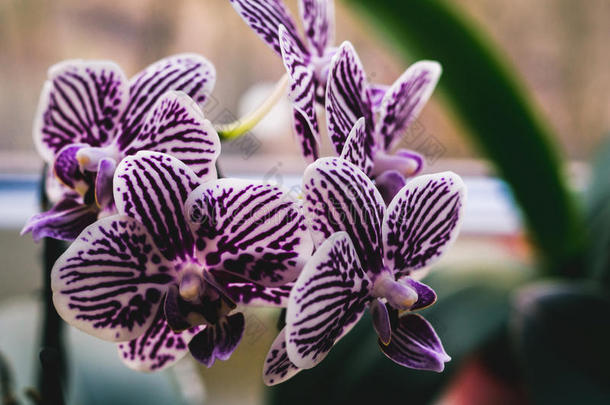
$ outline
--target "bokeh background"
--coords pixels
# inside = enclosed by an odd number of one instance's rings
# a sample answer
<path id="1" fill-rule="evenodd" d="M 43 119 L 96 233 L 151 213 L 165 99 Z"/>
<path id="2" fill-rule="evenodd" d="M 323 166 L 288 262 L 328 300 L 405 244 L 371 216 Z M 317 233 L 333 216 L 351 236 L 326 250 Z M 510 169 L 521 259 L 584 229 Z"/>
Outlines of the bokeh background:
<path id="1" fill-rule="evenodd" d="M 285 71 L 278 58 L 242 21 L 226 0 L 102 0 L 76 1 L 0 0 L 0 199 L 0 326 L 0 351 L 10 352 L 23 362 L 34 362 L 27 357 L 34 351 L 18 353 L 20 341 L 14 336 L 10 339 L 8 325 L 20 325 L 24 317 L 10 318 L 7 308 L 18 307 L 25 314 L 36 307 L 24 302 L 40 290 L 42 277 L 39 268 L 40 249 L 28 236 L 18 237 L 21 222 L 36 208 L 36 179 L 43 165 L 32 142 L 32 120 L 48 66 L 65 59 L 113 59 L 130 76 L 161 57 L 182 52 L 199 52 L 214 62 L 218 73 L 213 105 L 207 117 L 222 123 L 253 108 Z M 607 46 L 610 35 L 610 2 L 606 0 L 512 0 L 463 0 L 455 3 L 474 26 L 478 27 L 518 73 L 539 111 L 552 130 L 565 161 L 570 184 L 579 191 L 588 181 L 588 161 L 610 129 L 610 53 Z M 519 212 L 503 184 L 494 182 L 493 168 L 469 140 L 467 130 L 446 107 L 442 92 L 436 92 L 418 120 L 427 135 L 428 143 L 408 145 L 432 156 L 427 171 L 439 171 L 449 168 L 469 178 L 472 190 L 469 224 L 447 258 L 442 261 L 439 271 L 458 272 L 462 269 L 500 267 L 513 271 L 508 278 L 527 277 L 533 254 L 521 227 Z M 172 381 L 167 389 L 178 386 L 185 399 L 197 403 L 204 389 L 207 404 L 261 404 L 269 391 L 261 385 L 260 371 L 266 351 L 275 335 L 276 311 L 252 310 L 249 314 L 252 321 L 244 342 L 232 358 L 207 370 L 184 364 L 163 376 Z M 289 179 L 304 167 L 292 137 L 285 105 L 279 105 L 268 119 L 252 131 L 258 146 L 245 154 L 239 145 L 229 144 L 224 148 L 220 166 L 225 173 Z M 371 81 L 391 84 L 408 65 L 364 15 L 337 0 L 337 44 L 348 38 L 359 52 Z M 110 354 L 113 348 L 78 334 L 73 339 L 84 353 L 95 350 Z M 118 376 L 133 378 L 144 387 L 152 381 L 125 370 Z M 26 384 L 32 370 L 17 367 L 18 382 Z M 190 385 L 179 382 L 178 374 L 191 376 L 197 375 Z M 296 16 L 296 0 L 286 0 Z M 35 342 L 31 332 L 22 332 L 28 342 Z M 25 322 L 35 329 L 35 316 Z"/>

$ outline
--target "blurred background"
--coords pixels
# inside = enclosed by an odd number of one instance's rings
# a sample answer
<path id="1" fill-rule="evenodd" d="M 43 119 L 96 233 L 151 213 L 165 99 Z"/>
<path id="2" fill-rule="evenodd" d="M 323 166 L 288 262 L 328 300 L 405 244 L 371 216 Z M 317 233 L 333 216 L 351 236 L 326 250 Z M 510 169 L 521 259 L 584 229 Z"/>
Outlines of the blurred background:
<path id="1" fill-rule="evenodd" d="M 31 302 L 41 288 L 40 249 L 28 236 L 18 237 L 24 221 L 38 209 L 37 181 L 43 163 L 35 152 L 32 139 L 32 121 L 48 66 L 65 59 L 113 59 L 130 76 L 158 59 L 179 52 L 201 53 L 217 66 L 217 83 L 206 116 L 216 123 L 227 122 L 255 107 L 285 71 L 279 59 L 244 23 L 227 1 L 213 0 L 103 0 L 76 1 L 0 0 L 0 255 L 0 351 L 12 361 L 18 389 L 32 385 L 36 338 L 36 305 Z M 569 0 L 465 0 L 453 3 L 467 23 L 476 28 L 512 68 L 550 130 L 562 160 L 561 166 L 573 191 L 583 191 L 590 182 L 590 160 L 610 128 L 610 51 L 610 1 L 602 0 L 573 1 Z M 509 186 L 497 177 L 495 167 L 472 139 L 471 129 L 446 105 L 444 88 L 434 94 L 416 124 L 417 136 L 406 137 L 402 146 L 419 151 L 428 158 L 427 172 L 450 169 L 464 176 L 471 192 L 466 221 L 458 242 L 436 271 L 454 278 L 459 272 L 494 277 L 493 282 L 510 286 L 531 277 L 537 264 L 535 250 L 524 230 L 521 210 L 515 202 Z M 228 404 L 262 404 L 273 391 L 262 386 L 261 373 L 263 358 L 276 333 L 277 311 L 248 310 L 250 324 L 244 342 L 230 360 L 205 370 L 185 360 L 174 369 L 155 376 L 141 375 L 121 367 L 112 346 L 70 330 L 71 373 L 81 375 L 71 380 L 87 403 L 102 392 L 93 382 L 101 372 L 119 388 L 127 379 L 143 390 L 159 390 L 156 404 L 176 389 L 185 403 Z M 290 186 L 299 183 L 298 174 L 304 167 L 292 135 L 286 101 L 248 135 L 254 138 L 248 148 L 235 141 L 224 145 L 220 165 L 224 174 L 272 179 Z M 413 60 L 404 57 L 364 12 L 353 10 L 353 2 L 336 1 L 337 44 L 348 38 L 356 47 L 371 81 L 390 85 Z M 448 384 L 434 399 L 443 403 L 461 403 Z M 454 377 L 468 387 L 469 378 L 484 372 L 475 367 Z M 441 335 L 453 331 L 440 314 L 436 326 Z M 523 397 L 506 394 L 507 403 L 522 403 Z M 286 0 L 288 7 L 297 15 L 296 0 Z M 440 84 L 454 72 L 445 69 Z M 116 404 L 126 399 L 128 394 L 117 394 Z M 90 352 L 103 353 L 103 362 Z"/>

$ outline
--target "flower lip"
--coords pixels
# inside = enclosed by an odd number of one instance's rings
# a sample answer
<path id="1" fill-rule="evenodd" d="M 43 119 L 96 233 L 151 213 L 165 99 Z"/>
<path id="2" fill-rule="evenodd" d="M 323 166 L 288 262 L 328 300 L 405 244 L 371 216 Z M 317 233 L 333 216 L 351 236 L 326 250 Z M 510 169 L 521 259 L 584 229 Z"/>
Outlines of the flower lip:
<path id="1" fill-rule="evenodd" d="M 396 309 L 401 310 L 409 310 L 418 300 L 418 295 L 416 291 L 406 284 L 399 281 L 395 281 L 393 276 L 389 272 L 385 272 L 376 279 L 373 286 L 372 295 L 379 298 L 385 298 L 390 305 Z"/>
<path id="2" fill-rule="evenodd" d="M 205 290 L 204 282 L 202 274 L 202 269 L 193 263 L 192 263 L 182 270 L 181 278 L 179 284 L 179 294 L 184 300 L 192 302 L 198 300 L 204 292 Z"/>
<path id="3" fill-rule="evenodd" d="M 406 178 L 411 177 L 419 173 L 423 166 L 423 158 L 418 154 L 414 152 L 403 150 L 399 151 L 395 154 L 388 154 L 386 151 L 380 150 L 374 155 L 374 165 L 371 175 L 375 177 L 389 170 L 395 170 L 402 174 Z"/>
<path id="4" fill-rule="evenodd" d="M 76 159 L 82 171 L 97 171 L 100 161 L 105 158 L 111 158 L 117 161 L 121 161 L 121 154 L 113 144 L 103 147 L 84 147 L 78 150 L 76 154 Z"/>

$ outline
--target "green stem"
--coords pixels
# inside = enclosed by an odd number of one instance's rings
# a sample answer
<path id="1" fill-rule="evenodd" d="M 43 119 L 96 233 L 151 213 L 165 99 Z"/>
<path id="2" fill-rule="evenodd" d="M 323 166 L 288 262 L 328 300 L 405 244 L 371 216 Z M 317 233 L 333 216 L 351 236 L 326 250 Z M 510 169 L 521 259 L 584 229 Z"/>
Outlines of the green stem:
<path id="1" fill-rule="evenodd" d="M 228 124 L 221 125 L 216 128 L 221 140 L 228 140 L 236 138 L 248 132 L 260 122 L 271 110 L 284 94 L 289 81 L 289 75 L 285 73 L 277 83 L 272 93 L 255 109 L 242 118 Z"/>

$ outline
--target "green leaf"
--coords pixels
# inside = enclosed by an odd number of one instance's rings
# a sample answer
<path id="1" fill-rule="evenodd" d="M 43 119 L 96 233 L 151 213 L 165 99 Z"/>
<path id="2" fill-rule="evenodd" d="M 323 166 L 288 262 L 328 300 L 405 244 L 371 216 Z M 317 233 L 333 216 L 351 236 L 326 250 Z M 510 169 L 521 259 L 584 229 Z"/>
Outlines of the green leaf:
<path id="1" fill-rule="evenodd" d="M 444 73 L 440 81 L 441 89 L 457 115 L 470 130 L 473 140 L 494 163 L 499 173 L 510 185 L 528 223 L 530 232 L 550 270 L 558 273 L 571 274 L 578 265 L 585 245 L 583 218 L 566 186 L 557 152 L 551 140 L 552 134 L 547 126 L 543 124 L 532 106 L 515 74 L 498 52 L 464 15 L 445 0 L 344 0 L 349 4 L 359 8 L 366 19 L 372 19 L 376 24 L 407 58 L 436 59 L 442 64 Z"/>
<path id="2" fill-rule="evenodd" d="M 589 274 L 594 278 L 610 286 L 610 138 L 601 147 L 592 168 L 592 178 L 587 195 L 587 219 L 590 243 L 588 247 L 587 263 Z"/>
<path id="3" fill-rule="evenodd" d="M 554 404 L 610 404 L 610 369 L 608 365 L 610 361 L 610 329 L 609 325 L 610 313 L 610 301 L 607 296 L 593 287 L 584 285 L 549 282 L 529 286 L 520 291 L 515 301 L 512 323 L 516 346 L 519 351 L 522 368 L 529 391 L 535 403 Z"/>

